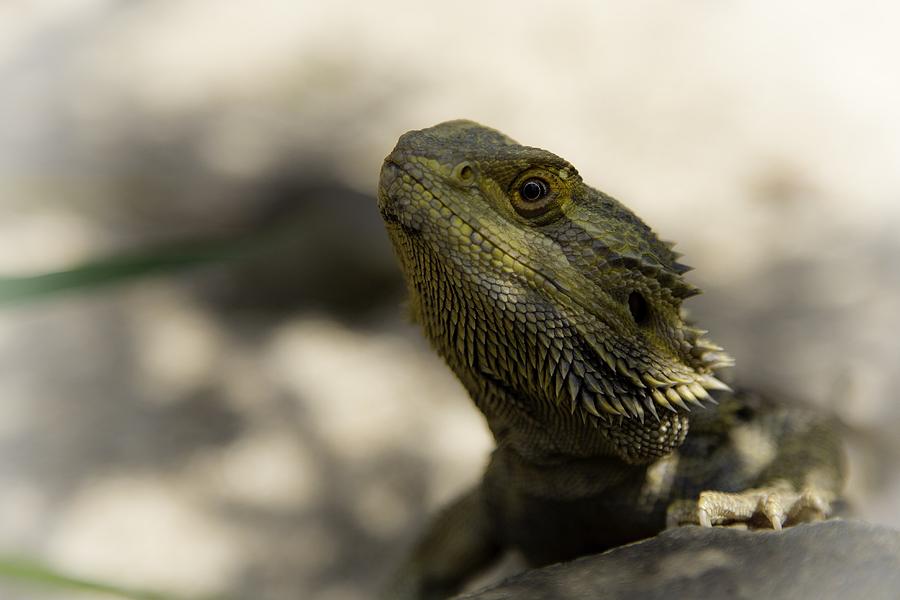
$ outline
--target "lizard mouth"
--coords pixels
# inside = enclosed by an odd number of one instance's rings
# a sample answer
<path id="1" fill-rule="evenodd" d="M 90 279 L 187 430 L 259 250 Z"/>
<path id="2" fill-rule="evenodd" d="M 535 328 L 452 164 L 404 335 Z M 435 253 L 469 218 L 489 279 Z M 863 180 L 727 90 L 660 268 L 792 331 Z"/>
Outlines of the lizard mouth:
<path id="1" fill-rule="evenodd" d="M 378 205 L 379 211 L 383 219 L 388 223 L 401 224 L 401 220 L 394 210 L 394 198 L 390 195 L 389 190 L 397 179 L 405 172 L 401 166 L 388 157 L 383 162 L 380 175 L 378 194 Z"/>

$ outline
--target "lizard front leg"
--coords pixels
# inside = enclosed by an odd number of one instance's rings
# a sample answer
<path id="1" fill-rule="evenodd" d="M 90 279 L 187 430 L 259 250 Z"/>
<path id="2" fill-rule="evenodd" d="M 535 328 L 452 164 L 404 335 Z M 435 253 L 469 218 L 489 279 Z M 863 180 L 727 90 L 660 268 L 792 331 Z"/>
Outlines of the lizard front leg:
<path id="1" fill-rule="evenodd" d="M 402 567 L 392 583 L 382 596 L 386 600 L 436 600 L 446 598 L 457 592 L 468 579 L 490 565 L 500 554 L 501 548 L 485 508 L 482 487 L 479 485 L 444 509 L 430 525 Z"/>
<path id="2" fill-rule="evenodd" d="M 739 477 L 726 482 L 725 489 L 717 489 L 715 480 L 696 497 L 676 501 L 670 504 L 667 514 L 667 527 L 693 523 L 708 527 L 720 525 L 742 525 L 752 528 L 766 528 L 779 529 L 799 523 L 820 520 L 829 517 L 843 481 L 843 455 L 836 431 L 837 425 L 823 416 L 800 409 L 758 405 L 760 398 L 742 394 L 725 402 L 725 412 L 721 422 L 728 427 L 727 452 L 717 459 L 733 465 L 730 475 Z M 742 483 L 738 491 L 733 491 L 736 483 Z M 739 414 L 739 419 L 729 418 Z"/>

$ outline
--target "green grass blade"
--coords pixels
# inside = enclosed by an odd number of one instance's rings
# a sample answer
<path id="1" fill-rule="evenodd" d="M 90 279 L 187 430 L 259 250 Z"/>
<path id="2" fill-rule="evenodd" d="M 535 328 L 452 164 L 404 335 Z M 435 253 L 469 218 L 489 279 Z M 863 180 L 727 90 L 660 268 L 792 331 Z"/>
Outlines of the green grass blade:
<path id="1" fill-rule="evenodd" d="M 179 597 L 145 590 L 139 590 L 93 580 L 81 578 L 62 573 L 37 562 L 25 559 L 13 558 L 2 558 L 0 562 L 0 583 L 14 583 L 32 588 L 41 587 L 58 591 L 104 594 L 116 598 L 124 598 L 134 600 L 179 600 Z"/>
<path id="2" fill-rule="evenodd" d="M 0 305 L 9 305 L 38 299 L 81 288 L 95 288 L 155 274 L 171 273 L 193 267 L 239 259 L 259 251 L 281 237 L 279 232 L 266 232 L 221 240 L 186 242 L 120 256 L 102 258 L 79 265 L 69 269 L 29 276 L 7 277 L 0 276 Z"/>

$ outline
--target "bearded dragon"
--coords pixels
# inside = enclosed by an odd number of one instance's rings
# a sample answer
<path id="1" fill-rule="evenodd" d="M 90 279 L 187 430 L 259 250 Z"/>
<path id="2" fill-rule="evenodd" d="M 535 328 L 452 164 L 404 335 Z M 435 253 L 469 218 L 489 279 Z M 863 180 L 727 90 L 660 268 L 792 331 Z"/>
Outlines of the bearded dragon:
<path id="1" fill-rule="evenodd" d="M 573 165 L 548 151 L 519 144 L 497 131 L 462 119 L 404 134 L 382 164 L 377 202 L 406 280 L 413 317 L 484 415 L 497 444 L 481 482 L 438 515 L 414 549 L 386 597 L 393 598 L 446 598 L 509 549 L 517 550 L 532 566 L 559 562 L 645 538 L 675 525 L 781 527 L 827 517 L 844 481 L 844 456 L 835 425 L 827 416 L 723 383 L 718 371 L 734 364 L 731 358 L 686 318 L 681 303 L 700 291 L 683 277 L 689 268 L 679 261 L 680 255 L 619 201 L 585 184 Z"/>

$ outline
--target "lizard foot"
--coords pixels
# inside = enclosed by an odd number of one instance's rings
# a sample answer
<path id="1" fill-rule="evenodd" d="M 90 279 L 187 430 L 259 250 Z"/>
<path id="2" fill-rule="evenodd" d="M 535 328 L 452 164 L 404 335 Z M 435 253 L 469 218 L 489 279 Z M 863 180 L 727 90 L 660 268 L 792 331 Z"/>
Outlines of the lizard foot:
<path id="1" fill-rule="evenodd" d="M 785 482 L 777 482 L 770 486 L 750 489 L 737 493 L 710 491 L 701 492 L 698 501 L 678 501 L 670 505 L 667 516 L 667 527 L 689 524 L 698 524 L 705 527 L 738 525 L 753 528 L 771 528 L 777 530 L 797 523 L 822 520 L 831 513 L 831 494 L 814 488 L 805 488 L 799 492 Z"/>

